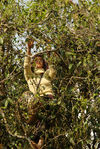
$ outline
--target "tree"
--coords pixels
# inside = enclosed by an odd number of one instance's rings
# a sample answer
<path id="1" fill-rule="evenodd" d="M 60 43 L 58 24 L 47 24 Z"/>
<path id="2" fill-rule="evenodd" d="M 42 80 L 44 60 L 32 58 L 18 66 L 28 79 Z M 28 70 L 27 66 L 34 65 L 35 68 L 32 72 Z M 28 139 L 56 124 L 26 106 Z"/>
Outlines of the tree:
<path id="1" fill-rule="evenodd" d="M 99 39 L 100 31 L 99 22 L 100 24 L 99 7 L 99 0 L 79 0 L 78 4 L 74 4 L 73 2 L 64 0 L 41 0 L 27 1 L 26 3 L 22 0 L 18 1 L 12 0 L 0 0 L 0 34 L 0 66 L 1 64 L 0 73 L 0 98 L 1 96 L 0 105 L 0 126 L 1 130 L 0 135 L 0 142 L 7 147 L 12 148 L 32 148 L 32 140 L 34 141 L 35 134 L 39 132 L 40 129 L 45 138 L 45 143 L 43 147 L 44 149 L 55 148 L 53 149 L 70 148 L 97 148 L 99 145 L 99 140 L 100 136 L 99 129 L 100 117 L 99 119 L 100 112 L 99 108 L 100 104 L 99 94 L 100 90 L 99 85 L 99 72 L 100 68 L 99 64 L 99 52 L 100 44 Z M 23 75 L 23 63 L 26 47 L 25 40 L 27 36 L 31 36 L 35 39 L 33 53 L 44 52 L 44 55 L 47 61 L 55 65 L 57 72 L 57 77 L 53 83 L 53 87 L 55 92 L 55 99 L 44 104 L 44 112 L 40 109 L 38 113 L 38 117 L 40 120 L 40 124 L 29 125 L 19 117 L 21 116 L 18 112 L 18 100 L 24 92 L 28 90 L 27 84 Z M 50 109 L 46 110 L 47 105 L 49 105 Z M 45 129 L 44 128 L 44 124 L 48 124 Z M 24 113 L 27 117 L 27 113 L 25 110 Z M 48 51 L 48 50 L 50 55 L 48 58 Z"/>

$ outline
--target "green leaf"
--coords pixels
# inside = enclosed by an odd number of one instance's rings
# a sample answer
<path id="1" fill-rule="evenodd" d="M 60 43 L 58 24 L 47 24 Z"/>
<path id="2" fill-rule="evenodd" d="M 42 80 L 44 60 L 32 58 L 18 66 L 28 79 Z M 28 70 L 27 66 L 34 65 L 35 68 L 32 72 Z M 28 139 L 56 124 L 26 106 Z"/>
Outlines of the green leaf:
<path id="1" fill-rule="evenodd" d="M 69 69 L 71 69 L 73 65 L 74 64 L 69 64 Z"/>
<path id="2" fill-rule="evenodd" d="M 3 39 L 4 38 L 0 37 L 0 45 L 4 44 L 3 43 Z"/>

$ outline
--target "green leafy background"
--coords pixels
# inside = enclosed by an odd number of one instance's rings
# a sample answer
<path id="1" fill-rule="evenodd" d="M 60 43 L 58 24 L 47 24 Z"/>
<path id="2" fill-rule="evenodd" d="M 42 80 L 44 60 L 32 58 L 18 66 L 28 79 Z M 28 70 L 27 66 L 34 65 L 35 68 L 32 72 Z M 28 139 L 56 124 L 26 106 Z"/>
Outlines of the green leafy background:
<path id="1" fill-rule="evenodd" d="M 44 137 L 44 142 L 43 149 L 76 149 L 97 148 L 100 144 L 100 87 L 99 85 L 100 81 L 99 77 L 100 73 L 100 50 L 100 5 L 99 0 L 79 0 L 77 4 L 67 0 L 33 0 L 35 1 L 27 0 L 27 2 L 20 0 L 16 1 L 14 0 L 1 0 L 0 3 L 0 143 L 7 148 L 14 149 L 25 149 L 32 148 L 29 143 L 29 140 L 34 140 L 35 135 L 41 130 L 41 132 Z M 34 125 L 27 125 L 27 123 L 18 117 L 18 111 L 17 106 L 18 100 L 24 92 L 29 90 L 23 74 L 23 65 L 26 48 L 26 43 L 25 41 L 28 36 L 32 36 L 34 40 L 34 46 L 32 50 L 33 53 L 50 50 L 58 50 L 55 52 L 50 52 L 50 57 L 46 52 L 44 56 L 49 63 L 54 65 L 57 72 L 56 78 L 53 82 L 53 86 L 55 97 L 53 101 L 44 102 L 44 100 L 40 101 L 44 103 L 44 112 L 39 108 L 38 115 L 40 123 L 34 123 Z M 49 110 L 45 110 L 47 106 L 49 106 Z M 27 114 L 27 112 L 23 114 Z"/>

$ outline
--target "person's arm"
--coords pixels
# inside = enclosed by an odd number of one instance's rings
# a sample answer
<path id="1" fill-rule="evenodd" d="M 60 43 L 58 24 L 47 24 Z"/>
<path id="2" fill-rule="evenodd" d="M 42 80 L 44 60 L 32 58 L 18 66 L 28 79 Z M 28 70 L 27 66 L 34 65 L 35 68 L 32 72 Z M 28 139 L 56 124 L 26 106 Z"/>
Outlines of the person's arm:
<path id="1" fill-rule="evenodd" d="M 49 69 L 46 70 L 45 75 L 46 77 L 51 79 L 51 80 L 55 79 L 56 75 L 56 71 L 53 66 L 54 65 L 49 65 Z"/>
<path id="2" fill-rule="evenodd" d="M 33 45 L 33 41 L 29 41 L 28 43 L 26 55 L 30 55 L 29 56 L 26 56 L 24 60 L 24 74 L 26 81 L 32 76 L 31 65 L 31 57 L 28 57 L 31 56 L 31 49 Z"/>
<path id="3" fill-rule="evenodd" d="M 50 65 L 49 68 L 49 75 L 51 79 L 54 79 L 56 76 L 56 70 L 55 70 L 53 65 Z"/>

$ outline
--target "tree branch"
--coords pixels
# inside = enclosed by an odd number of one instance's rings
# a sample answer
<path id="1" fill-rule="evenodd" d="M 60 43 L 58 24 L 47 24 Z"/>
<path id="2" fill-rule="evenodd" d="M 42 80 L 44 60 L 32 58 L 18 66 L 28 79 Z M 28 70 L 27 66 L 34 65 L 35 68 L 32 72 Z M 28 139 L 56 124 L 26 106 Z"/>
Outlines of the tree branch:
<path id="1" fill-rule="evenodd" d="M 17 134 L 14 134 L 10 131 L 9 126 L 6 119 L 5 115 L 2 109 L 0 107 L 0 114 L 2 115 L 6 128 L 7 131 L 11 136 L 16 137 L 18 138 L 27 140 L 32 149 L 40 149 L 36 143 L 26 136 L 22 136 Z"/>
<path id="2" fill-rule="evenodd" d="M 57 49 L 55 50 L 50 50 L 39 52 L 31 56 L 32 55 L 26 55 L 26 56 L 34 58 L 35 56 L 46 53 L 51 52 L 55 52 L 59 50 Z"/>

